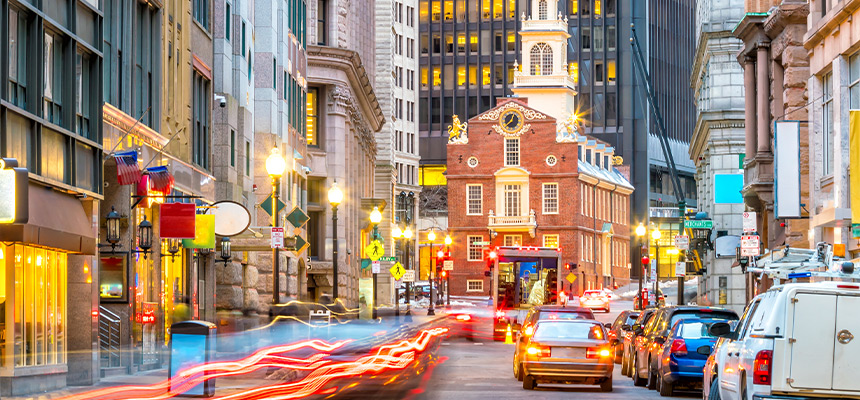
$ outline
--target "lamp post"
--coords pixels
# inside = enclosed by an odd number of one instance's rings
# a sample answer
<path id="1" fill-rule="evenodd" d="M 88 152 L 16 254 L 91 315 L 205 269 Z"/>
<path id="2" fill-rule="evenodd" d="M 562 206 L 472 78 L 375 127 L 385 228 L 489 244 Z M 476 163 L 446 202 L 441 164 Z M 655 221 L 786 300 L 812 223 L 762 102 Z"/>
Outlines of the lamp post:
<path id="1" fill-rule="evenodd" d="M 403 231 L 403 235 L 405 244 L 405 252 L 406 268 L 411 270 L 410 257 L 410 241 L 413 235 L 411 228 L 407 225 Z M 407 306 L 405 316 L 411 317 L 411 282 L 406 282 L 406 290 Z"/>
<path id="2" fill-rule="evenodd" d="M 654 288 L 655 306 L 658 298 L 659 289 L 658 284 L 659 258 L 659 254 L 660 246 L 659 241 L 661 237 L 661 233 L 660 230 L 655 228 L 651 233 L 652 238 L 654 239 L 655 245 L 655 265 L 656 263 L 655 273 L 653 277 L 654 281 Z"/>
<path id="3" fill-rule="evenodd" d="M 138 247 L 141 249 L 145 260 L 152 246 L 153 224 L 147 220 L 146 215 L 144 215 L 143 220 L 138 226 Z"/>
<path id="4" fill-rule="evenodd" d="M 647 262 L 643 261 L 648 259 L 647 248 L 645 244 L 647 244 L 647 240 L 640 246 L 640 257 L 642 261 L 643 259 L 641 270 L 638 275 L 639 303 L 639 309 L 644 309 L 643 288 L 643 275 L 644 275 Z M 641 243 L 646 234 L 647 230 L 641 222 L 636 228 L 635 232 Z"/>
<path id="5" fill-rule="evenodd" d="M 450 307 L 450 272 L 446 274 L 445 292 L 446 294 L 446 307 Z M 444 242 L 446 246 L 446 253 L 448 253 L 449 247 L 452 243 L 452 239 L 449 234 L 445 236 Z"/>
<path id="6" fill-rule="evenodd" d="M 435 315 L 434 300 L 434 271 L 437 267 L 433 265 L 433 241 L 437 238 L 435 233 L 432 229 L 427 236 L 430 243 L 430 269 L 428 279 L 429 277 L 430 289 L 429 298 L 430 302 L 427 314 L 429 316 Z"/>
<path id="7" fill-rule="evenodd" d="M 382 215 L 377 206 L 375 206 L 369 217 L 373 227 L 372 240 L 377 240 L 379 236 L 378 233 L 378 225 L 382 219 Z M 372 307 L 372 317 L 374 320 L 377 319 L 377 298 L 378 298 L 377 294 L 378 282 L 377 273 L 372 271 L 373 292 Z"/>
<path id="8" fill-rule="evenodd" d="M 266 169 L 272 181 L 272 228 L 278 227 L 278 209 L 280 180 L 286 169 L 286 161 L 280 153 L 278 148 L 274 147 L 266 161 Z M 273 261 L 273 272 L 272 305 L 279 304 L 279 248 L 275 247 L 272 251 Z"/>
<path id="9" fill-rule="evenodd" d="M 333 286 L 333 301 L 336 305 L 338 296 L 338 244 L 337 221 L 338 221 L 337 212 L 338 205 L 343 201 L 343 193 L 337 185 L 336 181 L 334 181 L 332 186 L 328 192 L 328 199 L 332 207 L 333 239 Z"/>
<path id="10" fill-rule="evenodd" d="M 396 239 L 396 245 L 399 250 L 401 240 L 403 236 L 403 232 L 399 226 L 395 225 L 392 231 L 392 237 Z M 395 316 L 399 317 L 400 313 L 399 302 L 399 290 L 400 292 L 399 286 L 395 286 Z"/>
<path id="11" fill-rule="evenodd" d="M 111 210 L 106 217 L 106 240 L 110 243 L 111 247 L 111 252 L 114 252 L 116 246 L 120 240 L 120 223 L 121 217 L 112 205 Z"/>

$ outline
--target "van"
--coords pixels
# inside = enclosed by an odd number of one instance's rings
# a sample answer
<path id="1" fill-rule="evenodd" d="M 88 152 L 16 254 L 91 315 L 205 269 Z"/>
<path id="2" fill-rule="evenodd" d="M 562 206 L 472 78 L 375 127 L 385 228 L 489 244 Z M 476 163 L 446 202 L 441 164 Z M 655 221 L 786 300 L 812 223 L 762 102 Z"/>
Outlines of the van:
<path id="1" fill-rule="evenodd" d="M 711 325 L 711 333 L 726 340 L 715 353 L 708 381 L 712 382 L 710 388 L 706 388 L 708 400 L 831 399 L 860 399 L 860 381 L 857 377 L 857 368 L 860 364 L 860 340 L 854 340 L 856 334 L 860 333 L 860 284 L 848 282 L 821 282 L 817 283 L 793 283 L 775 287 L 757 296 L 750 302 L 734 330 L 726 322 Z"/>

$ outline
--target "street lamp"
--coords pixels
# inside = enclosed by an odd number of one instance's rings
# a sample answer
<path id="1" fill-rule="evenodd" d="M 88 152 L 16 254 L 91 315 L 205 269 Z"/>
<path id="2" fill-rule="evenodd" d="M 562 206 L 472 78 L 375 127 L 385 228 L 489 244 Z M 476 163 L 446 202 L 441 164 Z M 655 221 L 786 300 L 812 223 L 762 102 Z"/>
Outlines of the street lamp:
<path id="1" fill-rule="evenodd" d="M 375 206 L 370 214 L 370 221 L 373 227 L 372 239 L 377 241 L 378 235 L 378 225 L 382 219 L 382 215 L 377 206 Z M 377 319 L 377 296 L 378 281 L 377 272 L 372 272 L 373 292 L 372 313 L 372 317 L 374 320 Z"/>
<path id="2" fill-rule="evenodd" d="M 138 247 L 141 249 L 145 260 L 152 246 L 153 224 L 147 220 L 146 215 L 144 215 L 143 220 L 138 226 Z"/>
<path id="3" fill-rule="evenodd" d="M 278 227 L 278 219 L 279 187 L 280 179 L 283 175 L 286 169 L 286 161 L 280 153 L 278 148 L 274 147 L 266 160 L 266 169 L 272 181 L 272 225 L 273 229 Z M 273 251 L 273 273 L 272 304 L 279 304 L 279 248 L 274 246 Z"/>
<path id="4" fill-rule="evenodd" d="M 658 299 L 659 292 L 658 279 L 659 273 L 658 275 L 660 260 L 659 255 L 660 245 L 659 241 L 661 237 L 660 229 L 656 228 L 651 231 L 651 236 L 655 243 L 655 262 L 656 266 L 654 269 L 654 277 L 653 275 L 654 283 L 654 290 L 655 306 Z"/>
<path id="5" fill-rule="evenodd" d="M 640 241 L 641 245 L 640 250 L 640 256 L 642 261 L 642 265 L 639 275 L 638 273 L 639 299 L 639 309 L 644 311 L 643 286 L 643 278 L 645 271 L 648 258 L 647 247 L 646 248 L 647 241 L 646 239 L 643 244 L 642 242 L 647 232 L 646 228 L 641 222 L 635 230 L 635 232 Z"/>
<path id="6" fill-rule="evenodd" d="M 450 307 L 450 272 L 445 275 L 446 284 L 445 282 L 446 303 L 446 307 Z M 446 246 L 446 254 L 449 250 L 449 247 L 453 241 L 450 235 L 446 235 L 444 242 Z"/>
<path id="7" fill-rule="evenodd" d="M 432 230 L 428 233 L 427 237 L 430 243 L 430 269 L 428 278 L 429 278 L 430 289 L 429 298 L 429 306 L 427 314 L 429 316 L 435 315 L 434 298 L 434 292 L 433 288 L 434 284 L 434 271 L 437 267 L 433 265 L 432 259 L 433 261 L 433 243 L 436 238 L 436 233 Z"/>
<path id="8" fill-rule="evenodd" d="M 403 236 L 405 239 L 405 256 L 407 264 L 405 268 L 410 269 L 411 271 L 410 254 L 410 240 L 413 236 L 413 232 L 409 226 L 407 225 L 403 232 Z M 407 307 L 405 315 L 407 316 L 411 316 L 411 303 L 410 299 L 411 293 L 411 282 L 406 282 L 406 287 Z"/>
<path id="9" fill-rule="evenodd" d="M 220 256 L 225 264 L 232 258 L 231 249 L 231 242 L 229 237 L 223 237 L 221 241 L 221 249 Z"/>
<path id="10" fill-rule="evenodd" d="M 338 221 L 337 212 L 338 205 L 343 201 L 343 193 L 337 185 L 336 181 L 334 181 L 332 186 L 328 192 L 328 200 L 332 207 L 333 239 L 333 302 L 336 304 L 338 296 L 338 244 L 337 221 Z"/>
<path id="11" fill-rule="evenodd" d="M 120 240 L 120 223 L 121 219 L 120 215 L 112 205 L 111 210 L 106 217 L 106 240 L 111 244 L 112 253 Z"/>

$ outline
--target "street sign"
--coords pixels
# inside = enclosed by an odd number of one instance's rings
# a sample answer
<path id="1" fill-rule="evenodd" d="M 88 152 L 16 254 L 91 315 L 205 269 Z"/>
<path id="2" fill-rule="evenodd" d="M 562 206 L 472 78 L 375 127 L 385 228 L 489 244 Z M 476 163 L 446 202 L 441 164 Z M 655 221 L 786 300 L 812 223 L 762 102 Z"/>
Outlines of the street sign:
<path id="1" fill-rule="evenodd" d="M 279 248 L 284 248 L 284 227 L 272 227 L 271 230 L 271 248 L 275 249 L 276 248 L 281 249 Z"/>
<path id="2" fill-rule="evenodd" d="M 741 257 L 747 257 L 756 256 L 760 255 L 760 237 L 757 235 L 742 235 L 741 238 Z"/>
<path id="3" fill-rule="evenodd" d="M 657 263 L 655 259 L 651 259 L 650 272 L 649 278 L 652 283 L 656 281 L 657 281 Z"/>
<path id="4" fill-rule="evenodd" d="M 261 208 L 270 215 L 273 215 L 272 210 L 272 196 L 270 195 L 260 204 L 260 208 Z M 277 211 L 279 212 L 284 210 L 286 206 L 284 202 L 278 199 L 278 207 Z"/>
<path id="5" fill-rule="evenodd" d="M 675 271 L 676 278 L 677 277 L 684 277 L 686 274 L 686 262 L 676 262 Z"/>
<path id="6" fill-rule="evenodd" d="M 744 212 L 742 215 L 742 228 L 743 232 L 753 232 L 757 231 L 756 222 L 756 212 Z"/>
<path id="7" fill-rule="evenodd" d="M 574 273 L 569 273 L 566 277 L 565 279 L 571 284 L 573 284 L 577 278 L 577 275 Z"/>
<path id="8" fill-rule="evenodd" d="M 303 226 L 309 220 L 309 216 L 300 208 L 297 206 L 286 216 L 286 220 L 291 223 L 294 227 L 299 228 Z"/>
<path id="9" fill-rule="evenodd" d="M 404 282 L 414 282 L 415 280 L 415 271 L 413 270 L 405 270 L 405 272 L 402 279 Z"/>
<path id="10" fill-rule="evenodd" d="M 309 243 L 303 238 L 299 235 L 295 235 L 296 244 L 293 250 L 297 255 L 301 253 L 308 247 L 309 247 Z"/>
<path id="11" fill-rule="evenodd" d="M 372 261 L 371 264 L 372 273 L 376 274 L 380 273 L 380 262 L 378 261 Z"/>
<path id="12" fill-rule="evenodd" d="M 397 257 L 391 256 L 382 256 L 384 257 L 379 257 L 379 261 L 384 262 L 395 262 L 397 261 Z"/>
<path id="13" fill-rule="evenodd" d="M 372 261 L 378 261 L 384 254 L 384 247 L 379 240 L 373 240 L 367 247 L 366 245 L 365 251 L 368 257 Z"/>
<path id="14" fill-rule="evenodd" d="M 490 245 L 490 242 L 484 241 L 476 241 L 471 243 L 475 246 L 486 246 Z"/>
<path id="15" fill-rule="evenodd" d="M 453 260 L 444 260 L 443 263 L 443 270 L 446 271 L 453 271 L 454 269 L 454 264 Z"/>
<path id="16" fill-rule="evenodd" d="M 686 220 L 684 224 L 685 228 L 692 229 L 713 229 L 713 220 Z"/>
<path id="17" fill-rule="evenodd" d="M 689 249 L 689 236 L 685 235 L 675 235 L 674 238 L 674 244 L 677 249 L 685 251 Z"/>
<path id="18" fill-rule="evenodd" d="M 399 262 L 393 265 L 389 270 L 391 274 L 391 276 L 395 278 L 394 279 L 399 281 L 403 276 L 405 271 L 406 271 L 400 263 Z"/>

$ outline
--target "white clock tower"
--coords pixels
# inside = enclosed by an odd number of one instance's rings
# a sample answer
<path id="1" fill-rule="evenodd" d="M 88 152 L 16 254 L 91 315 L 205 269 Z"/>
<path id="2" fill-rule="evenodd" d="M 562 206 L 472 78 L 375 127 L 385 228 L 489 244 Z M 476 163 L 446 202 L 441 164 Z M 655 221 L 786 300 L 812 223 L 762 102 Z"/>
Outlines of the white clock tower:
<path id="1" fill-rule="evenodd" d="M 527 16 L 522 14 L 521 41 L 522 69 L 516 69 L 512 91 L 518 96 L 528 98 L 529 106 L 546 113 L 560 121 L 565 120 L 575 112 L 575 84 L 574 75 L 577 71 L 569 70 L 566 64 L 568 43 L 570 36 L 566 17 L 562 17 L 558 10 L 558 0 L 531 0 L 531 9 L 535 14 Z"/>

